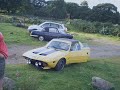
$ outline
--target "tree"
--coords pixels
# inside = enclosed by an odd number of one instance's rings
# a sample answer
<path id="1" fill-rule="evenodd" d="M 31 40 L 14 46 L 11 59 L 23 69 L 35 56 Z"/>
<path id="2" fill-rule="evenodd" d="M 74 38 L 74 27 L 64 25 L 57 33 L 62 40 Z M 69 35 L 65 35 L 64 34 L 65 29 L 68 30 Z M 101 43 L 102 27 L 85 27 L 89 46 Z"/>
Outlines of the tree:
<path id="1" fill-rule="evenodd" d="M 62 19 L 66 18 L 67 14 L 66 8 L 65 5 L 66 5 L 64 1 L 65 0 L 54 0 L 52 3 L 52 8 L 50 14 L 51 12 L 51 15 L 53 18 Z"/>
<path id="2" fill-rule="evenodd" d="M 34 12 L 34 8 L 30 1 L 31 0 L 19 0 L 21 1 L 20 6 L 18 10 L 19 13 L 22 14 L 26 14 L 24 15 L 29 14 L 33 14 Z"/>
<path id="3" fill-rule="evenodd" d="M 46 6 L 47 5 L 45 0 L 31 0 L 32 10 L 33 8 L 33 13 L 32 14 L 36 16 L 38 16 L 45 17 L 46 13 L 45 5 Z"/>
<path id="4" fill-rule="evenodd" d="M 6 6 L 5 3 L 5 1 L 4 0 L 0 0 L 0 10 L 4 10 Z"/>
<path id="5" fill-rule="evenodd" d="M 9 13 L 15 13 L 18 9 L 20 6 L 21 0 L 4 0 L 0 1 L 0 8 L 3 10 L 5 10 Z"/>
<path id="6" fill-rule="evenodd" d="M 84 6 L 88 7 L 88 2 L 84 0 L 85 1 L 81 2 L 81 4 L 79 5 Z"/>
<path id="7" fill-rule="evenodd" d="M 92 13 L 91 9 L 85 6 L 80 6 L 79 9 L 79 18 L 85 20 L 89 20 L 90 18 L 91 13 Z"/>
<path id="8" fill-rule="evenodd" d="M 67 3 L 66 6 L 67 13 L 71 15 L 70 16 L 71 19 L 76 18 L 76 19 L 79 18 L 79 5 L 75 3 Z"/>
<path id="9" fill-rule="evenodd" d="M 118 23 L 119 21 L 118 17 L 119 19 L 119 12 L 117 11 L 117 7 L 112 4 L 108 3 L 104 3 L 102 4 L 98 4 L 98 5 L 93 7 L 92 11 L 91 20 L 94 21 L 107 22 Z"/>
<path id="10" fill-rule="evenodd" d="M 44 0 L 34 0 L 31 2 L 35 8 L 41 8 L 45 6 L 46 5 L 46 1 Z"/>

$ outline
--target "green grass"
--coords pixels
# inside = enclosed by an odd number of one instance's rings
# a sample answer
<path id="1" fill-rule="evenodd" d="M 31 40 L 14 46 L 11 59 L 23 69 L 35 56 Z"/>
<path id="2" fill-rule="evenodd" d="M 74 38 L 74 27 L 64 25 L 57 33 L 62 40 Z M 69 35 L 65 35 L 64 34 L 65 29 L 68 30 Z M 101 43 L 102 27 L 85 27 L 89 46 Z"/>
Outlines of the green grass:
<path id="1" fill-rule="evenodd" d="M 93 42 L 93 40 L 98 39 L 99 41 L 99 39 L 107 41 L 106 43 L 109 42 L 107 43 L 111 42 L 109 43 L 115 43 L 120 44 L 120 37 L 117 37 L 109 35 L 105 35 L 97 34 L 87 33 L 81 32 L 73 27 L 69 25 L 68 25 L 70 33 L 74 35 L 74 38 L 81 41 L 82 42 L 88 43 L 94 45 L 92 44 L 97 44 Z"/>
<path id="2" fill-rule="evenodd" d="M 120 69 L 119 71 L 120 66 L 120 62 L 119 58 L 112 58 L 110 59 L 103 59 L 97 60 L 99 59 L 92 60 L 86 63 L 76 64 L 69 65 L 64 68 L 64 70 L 57 72 L 53 70 L 39 70 L 35 69 L 35 67 L 27 65 L 7 65 L 6 72 L 8 77 L 10 77 L 14 80 L 16 81 L 16 90 L 18 90 L 18 88 L 21 90 L 94 90 L 91 85 L 91 79 L 93 76 L 97 76 L 102 78 L 111 82 L 115 85 L 116 90 L 119 90 L 120 88 Z M 114 61 L 112 60 L 114 59 Z"/>
<path id="3" fill-rule="evenodd" d="M 5 42 L 8 44 L 18 44 L 33 45 L 37 45 L 42 46 L 47 42 L 42 42 L 35 38 L 29 36 L 29 34 L 27 30 L 27 29 L 16 27 L 11 24 L 7 23 L 0 23 L 0 32 L 2 32 L 5 38 Z"/>
<path id="4" fill-rule="evenodd" d="M 105 36 L 98 34 L 92 34 L 80 32 L 70 31 L 71 34 L 75 36 L 73 37 L 77 40 L 81 41 L 83 43 L 87 43 L 89 45 L 99 45 L 103 43 L 109 44 L 109 43 L 113 44 L 111 43 L 115 44 L 119 44 L 120 46 L 120 38 L 116 37 Z M 96 43 L 95 41 L 99 42 L 101 43 Z"/>

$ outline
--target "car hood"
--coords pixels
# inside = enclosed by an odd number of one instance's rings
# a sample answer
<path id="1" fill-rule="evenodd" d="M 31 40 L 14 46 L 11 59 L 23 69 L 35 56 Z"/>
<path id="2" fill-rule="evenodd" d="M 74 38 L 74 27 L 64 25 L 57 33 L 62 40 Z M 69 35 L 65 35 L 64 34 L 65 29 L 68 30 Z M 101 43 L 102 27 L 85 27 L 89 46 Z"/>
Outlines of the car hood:
<path id="1" fill-rule="evenodd" d="M 32 25 L 28 27 L 28 30 L 34 29 L 38 29 L 39 27 L 39 25 Z"/>
<path id="2" fill-rule="evenodd" d="M 27 57 L 35 60 L 39 60 L 43 61 L 48 62 L 52 60 L 58 59 L 64 57 L 66 55 L 67 51 L 61 50 L 57 50 L 53 48 L 41 47 L 43 48 L 39 48 L 31 50 L 23 54 L 24 57 Z"/>

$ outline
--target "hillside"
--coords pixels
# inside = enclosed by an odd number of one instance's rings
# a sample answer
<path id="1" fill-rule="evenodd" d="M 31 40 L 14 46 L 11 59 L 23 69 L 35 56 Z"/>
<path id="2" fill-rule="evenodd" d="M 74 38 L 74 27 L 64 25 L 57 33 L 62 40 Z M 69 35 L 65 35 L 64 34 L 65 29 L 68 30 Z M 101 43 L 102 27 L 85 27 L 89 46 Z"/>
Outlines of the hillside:
<path id="1" fill-rule="evenodd" d="M 115 85 L 116 90 L 119 90 L 120 86 L 119 87 L 120 81 L 120 69 L 119 71 L 120 65 L 120 59 L 119 61 L 120 55 L 120 43 L 118 38 L 116 37 L 103 36 L 98 34 L 90 34 L 73 32 L 69 31 L 70 33 L 74 35 L 75 39 L 77 39 L 83 42 L 88 44 L 91 48 L 91 57 L 88 63 L 74 64 L 66 66 L 63 71 L 57 72 L 53 70 L 38 70 L 31 66 L 27 65 L 25 60 L 22 57 L 22 53 L 23 53 L 28 50 L 45 45 L 48 42 L 43 42 L 39 41 L 36 39 L 29 36 L 29 34 L 26 29 L 21 28 L 13 26 L 12 24 L 6 23 L 0 23 L 0 31 L 4 34 L 6 43 L 7 43 L 9 50 L 9 52 L 10 56 L 6 62 L 7 63 L 6 68 L 6 76 L 11 78 L 16 81 L 16 90 L 57 90 L 67 90 L 65 89 L 74 90 L 94 90 L 91 85 L 91 79 L 93 76 L 97 76 L 107 80 L 111 82 Z"/>

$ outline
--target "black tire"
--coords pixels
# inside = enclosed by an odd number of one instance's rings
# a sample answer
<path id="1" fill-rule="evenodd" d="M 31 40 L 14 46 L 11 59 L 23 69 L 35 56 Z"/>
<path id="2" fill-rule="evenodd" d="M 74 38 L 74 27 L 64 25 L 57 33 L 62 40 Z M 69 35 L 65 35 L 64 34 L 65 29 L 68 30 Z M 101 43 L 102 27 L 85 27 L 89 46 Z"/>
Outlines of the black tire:
<path id="1" fill-rule="evenodd" d="M 31 61 L 31 64 L 34 65 L 35 65 L 35 61 Z"/>
<path id="2" fill-rule="evenodd" d="M 44 41 L 44 37 L 42 36 L 40 36 L 38 37 L 39 41 Z"/>
<path id="3" fill-rule="evenodd" d="M 64 67 L 66 63 L 64 59 L 60 59 L 56 65 L 55 68 L 56 71 L 60 71 L 63 70 Z"/>

